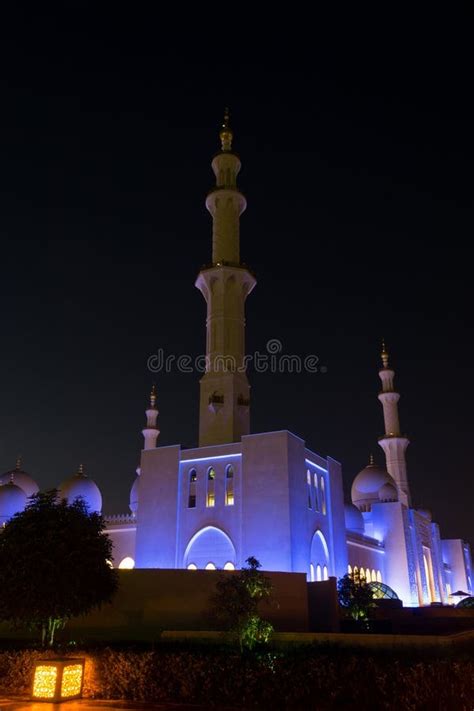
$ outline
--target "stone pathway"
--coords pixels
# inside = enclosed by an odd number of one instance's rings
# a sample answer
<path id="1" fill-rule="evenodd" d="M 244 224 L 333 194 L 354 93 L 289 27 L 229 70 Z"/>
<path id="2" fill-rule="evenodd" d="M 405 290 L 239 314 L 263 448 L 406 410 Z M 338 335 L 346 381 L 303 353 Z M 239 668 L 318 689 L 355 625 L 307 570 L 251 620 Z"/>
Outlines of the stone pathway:
<path id="1" fill-rule="evenodd" d="M 0 711 L 108 711 L 138 711 L 146 709 L 150 711 L 201 711 L 210 707 L 200 705 L 178 704 L 167 703 L 153 704 L 135 702 L 91 700 L 83 699 L 81 700 L 55 704 L 46 702 L 32 702 L 18 698 L 14 699 L 0 698 Z M 237 711 L 237 709 L 226 708 L 221 708 L 221 711 Z M 215 711 L 219 710 L 214 707 Z"/>

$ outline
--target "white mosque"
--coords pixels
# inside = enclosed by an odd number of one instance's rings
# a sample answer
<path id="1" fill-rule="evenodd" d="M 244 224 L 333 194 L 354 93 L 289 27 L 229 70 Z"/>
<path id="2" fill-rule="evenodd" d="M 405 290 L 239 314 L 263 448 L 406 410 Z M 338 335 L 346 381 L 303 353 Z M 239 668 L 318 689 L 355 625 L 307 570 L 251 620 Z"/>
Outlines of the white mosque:
<path id="1" fill-rule="evenodd" d="M 107 530 L 114 543 L 114 565 L 125 568 L 235 569 L 252 555 L 269 571 L 304 572 L 312 582 L 350 573 L 388 585 L 408 607 L 452 602 L 451 592 L 461 590 L 474 595 L 470 546 L 460 539 L 443 540 L 428 511 L 412 509 L 405 454 L 409 441 L 401 432 L 398 414 L 399 395 L 394 388 L 394 374 L 385 345 L 382 350 L 381 391 L 378 397 L 383 407 L 385 434 L 378 441 L 385 454 L 386 469 L 371 461 L 353 480 L 350 503 L 344 503 L 340 462 L 310 450 L 303 439 L 288 431 L 249 433 L 250 388 L 245 370 L 245 301 L 257 282 L 254 276 L 240 260 L 239 239 L 240 218 L 247 201 L 236 185 L 241 162 L 232 149 L 233 136 L 227 113 L 220 133 L 221 149 L 211 162 L 217 184 L 207 195 L 206 206 L 213 220 L 212 263 L 200 271 L 196 283 L 207 304 L 206 371 L 200 382 L 199 447 L 184 450 L 180 445 L 158 447 L 156 394 L 153 388 L 146 417 L 140 465 L 130 496 L 130 514 L 107 517 Z M 27 498 L 39 489 L 18 460 L 16 468 L 0 477 L 0 525 L 26 506 Z M 61 494 L 70 501 L 82 495 L 92 510 L 101 511 L 103 498 L 96 484 L 82 470 L 59 486 Z"/>

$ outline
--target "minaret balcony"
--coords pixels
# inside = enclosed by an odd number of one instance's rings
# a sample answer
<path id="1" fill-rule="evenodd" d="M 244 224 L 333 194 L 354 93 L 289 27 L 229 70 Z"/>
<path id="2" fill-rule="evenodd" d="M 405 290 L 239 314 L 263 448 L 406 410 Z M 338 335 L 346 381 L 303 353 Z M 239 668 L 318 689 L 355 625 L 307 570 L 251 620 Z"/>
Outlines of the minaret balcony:
<path id="1" fill-rule="evenodd" d="M 377 438 L 379 443 L 385 440 L 402 440 L 406 442 L 408 444 L 410 441 L 407 435 L 403 433 L 395 434 L 397 433 L 387 433 Z"/>
<path id="2" fill-rule="evenodd" d="M 247 264 L 238 262 L 234 262 L 223 260 L 217 262 L 205 264 L 201 266 L 200 272 L 201 272 L 221 267 L 227 267 L 236 268 L 241 270 L 246 271 L 254 277 L 255 275 L 251 268 Z"/>

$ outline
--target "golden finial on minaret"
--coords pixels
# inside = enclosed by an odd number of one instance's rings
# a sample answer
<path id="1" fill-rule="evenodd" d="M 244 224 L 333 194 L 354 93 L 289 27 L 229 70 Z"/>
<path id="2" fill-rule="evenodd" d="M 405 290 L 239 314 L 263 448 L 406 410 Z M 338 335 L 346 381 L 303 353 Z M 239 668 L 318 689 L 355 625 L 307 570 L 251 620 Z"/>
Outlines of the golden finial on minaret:
<path id="1" fill-rule="evenodd" d="M 21 471 L 22 459 L 21 455 L 18 455 L 16 461 L 16 465 L 15 467 L 16 471 Z"/>
<path id="2" fill-rule="evenodd" d="M 150 402 L 151 408 L 155 408 L 157 398 L 156 387 L 153 383 L 150 395 Z"/>
<path id="3" fill-rule="evenodd" d="M 369 466 L 374 466 L 374 458 L 373 454 L 370 454 L 369 461 Z"/>
<path id="4" fill-rule="evenodd" d="M 224 118 L 221 129 L 219 134 L 221 142 L 221 150 L 224 152 L 228 152 L 232 150 L 233 131 L 230 127 L 230 115 L 229 110 L 226 106 L 224 114 Z"/>
<path id="5" fill-rule="evenodd" d="M 383 366 L 384 368 L 388 368 L 389 354 L 386 348 L 385 342 L 383 338 L 382 340 L 382 350 L 381 355 Z"/>

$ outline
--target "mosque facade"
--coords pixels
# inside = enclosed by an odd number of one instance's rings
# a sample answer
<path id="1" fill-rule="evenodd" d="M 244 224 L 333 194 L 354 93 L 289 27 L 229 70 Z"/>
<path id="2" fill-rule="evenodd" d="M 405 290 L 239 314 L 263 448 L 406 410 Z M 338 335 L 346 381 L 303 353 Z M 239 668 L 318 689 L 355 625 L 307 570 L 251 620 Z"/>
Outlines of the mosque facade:
<path id="1" fill-rule="evenodd" d="M 398 412 L 399 393 L 395 389 L 394 374 L 385 345 L 382 350 L 380 401 L 382 405 L 385 434 L 378 440 L 385 456 L 385 467 L 371 461 L 353 480 L 350 503 L 345 503 L 340 462 L 310 450 L 302 438 L 286 430 L 260 433 L 250 433 L 250 388 L 245 369 L 245 303 L 256 283 L 255 275 L 240 260 L 240 217 L 247 203 L 236 182 L 242 163 L 232 147 L 233 137 L 227 114 L 220 132 L 221 149 L 211 162 L 217 184 L 207 195 L 206 206 L 212 217 L 212 263 L 201 270 L 195 283 L 206 301 L 206 370 L 200 382 L 199 447 L 186 450 L 179 445 L 159 446 L 157 395 L 153 388 L 143 430 L 144 444 L 139 467 L 130 494 L 130 513 L 106 517 L 107 531 L 114 543 L 114 566 L 125 568 L 239 569 L 250 555 L 258 559 L 264 570 L 305 573 L 311 582 L 349 574 L 388 585 L 407 606 L 454 603 L 451 593 L 458 590 L 474 595 L 470 544 L 460 539 L 442 539 L 438 524 L 432 520 L 430 512 L 412 507 L 406 460 L 407 438 L 401 431 Z M 18 461 L 16 468 L 0 477 L 0 525 L 26 506 L 27 498 L 39 489 Z M 102 495 L 94 481 L 81 470 L 60 485 L 60 493 L 70 501 L 82 495 L 91 510 L 101 511 Z"/>

